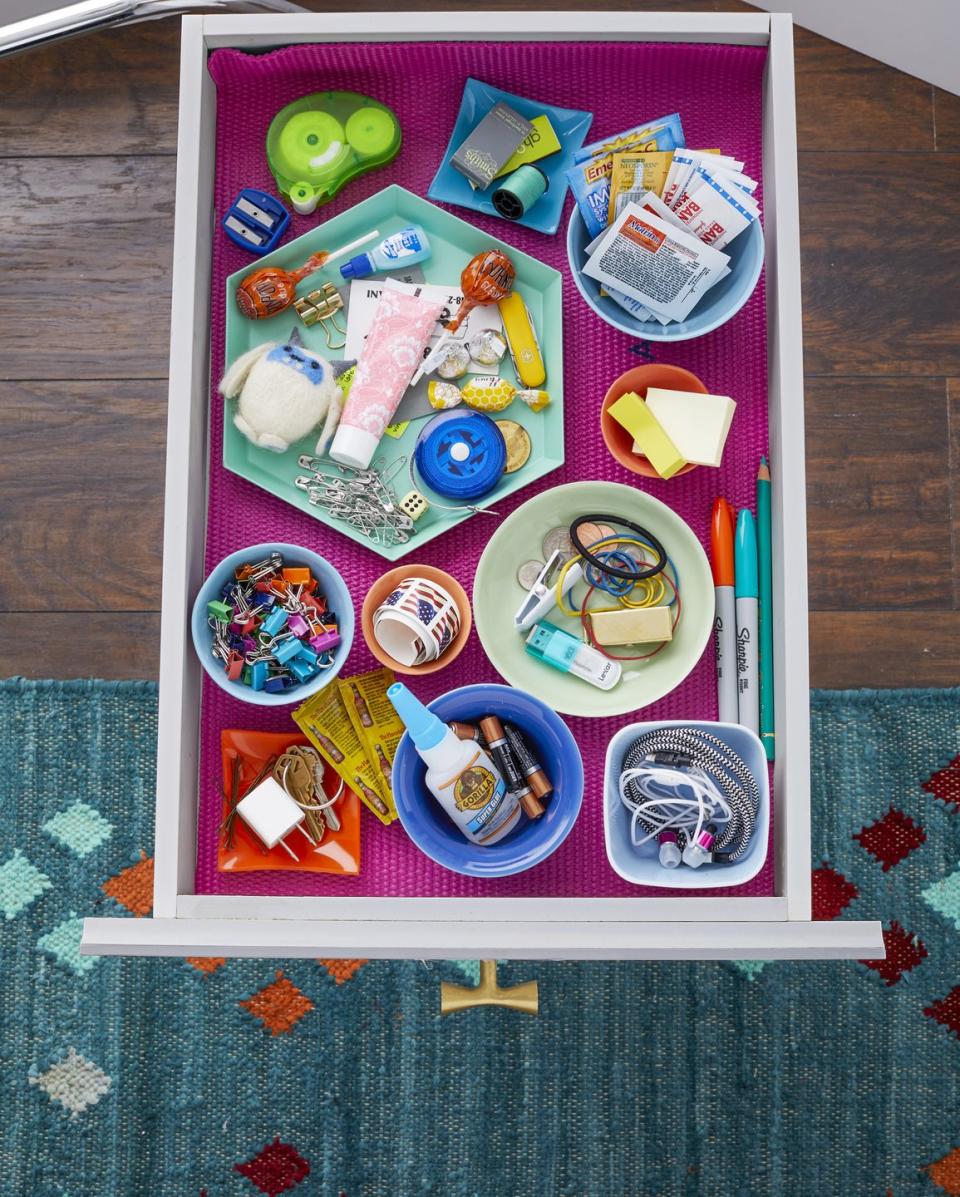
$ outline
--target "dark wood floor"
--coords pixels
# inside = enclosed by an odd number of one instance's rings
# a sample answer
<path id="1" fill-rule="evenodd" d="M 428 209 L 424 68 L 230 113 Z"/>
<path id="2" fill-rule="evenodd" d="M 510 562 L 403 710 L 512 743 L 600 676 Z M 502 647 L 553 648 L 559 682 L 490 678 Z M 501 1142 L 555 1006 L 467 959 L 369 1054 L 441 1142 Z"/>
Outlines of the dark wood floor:
<path id="1" fill-rule="evenodd" d="M 177 106 L 178 25 L 167 20 L 89 37 L 0 62 L 0 239 L 4 284 L 0 291 L 0 502 L 3 569 L 0 573 L 0 675 L 154 677 L 158 659 L 165 403 Z M 812 679 L 817 686 L 947 685 L 960 681 L 960 504 L 960 99 L 798 29 L 797 70 L 804 289 Z M 661 3 L 628 7 L 747 11 L 739 3 Z"/>

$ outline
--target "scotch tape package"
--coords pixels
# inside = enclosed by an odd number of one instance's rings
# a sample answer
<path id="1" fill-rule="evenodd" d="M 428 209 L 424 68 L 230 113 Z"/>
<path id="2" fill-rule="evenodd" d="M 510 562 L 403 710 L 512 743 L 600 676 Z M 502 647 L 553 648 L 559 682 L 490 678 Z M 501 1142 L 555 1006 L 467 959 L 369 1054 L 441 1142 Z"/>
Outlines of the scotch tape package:
<path id="1" fill-rule="evenodd" d="M 682 322 L 728 263 L 729 257 L 635 204 L 630 204 L 611 226 L 585 265 L 583 272 L 609 289 L 623 293 L 647 307 L 658 317 Z"/>

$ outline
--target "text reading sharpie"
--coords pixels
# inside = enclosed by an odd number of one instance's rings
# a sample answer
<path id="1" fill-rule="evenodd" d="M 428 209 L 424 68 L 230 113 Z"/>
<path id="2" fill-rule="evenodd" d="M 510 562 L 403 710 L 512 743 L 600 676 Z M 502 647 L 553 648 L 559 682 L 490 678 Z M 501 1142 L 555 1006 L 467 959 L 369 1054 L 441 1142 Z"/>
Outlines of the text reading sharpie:
<path id="1" fill-rule="evenodd" d="M 743 508 L 737 519 L 735 545 L 735 598 L 737 633 L 737 673 L 739 722 L 759 735 L 758 611 L 758 559 L 756 525 L 752 512 Z"/>

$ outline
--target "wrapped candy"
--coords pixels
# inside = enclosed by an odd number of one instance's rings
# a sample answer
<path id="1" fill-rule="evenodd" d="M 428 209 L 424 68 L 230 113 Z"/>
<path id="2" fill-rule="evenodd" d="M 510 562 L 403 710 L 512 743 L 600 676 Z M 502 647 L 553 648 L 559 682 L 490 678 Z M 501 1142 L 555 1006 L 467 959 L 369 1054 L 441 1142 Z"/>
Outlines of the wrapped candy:
<path id="1" fill-rule="evenodd" d="M 462 396 L 459 388 L 451 382 L 442 382 L 432 381 L 428 384 L 427 393 L 428 401 L 435 410 L 446 410 L 459 405 L 462 401 Z"/>
<path id="2" fill-rule="evenodd" d="M 379 235 L 379 230 L 375 229 L 334 251 L 319 251 L 311 255 L 300 269 L 288 270 L 274 266 L 258 268 L 244 277 L 236 291 L 236 301 L 239 309 L 244 316 L 251 319 L 265 319 L 276 315 L 292 305 L 296 298 L 296 286 L 302 279 L 344 256 Z"/>
<path id="3" fill-rule="evenodd" d="M 453 407 L 461 401 L 471 408 L 487 413 L 495 413 L 505 410 L 516 398 L 527 404 L 533 411 L 540 411 L 550 403 L 549 393 L 541 390 L 519 389 L 507 380 L 493 375 L 473 377 L 459 389 L 454 383 L 431 383 L 428 389 L 428 397 L 432 406 L 439 408 Z"/>
<path id="4" fill-rule="evenodd" d="M 471 336 L 469 343 L 469 355 L 477 364 L 489 367 L 499 365 L 507 351 L 507 341 L 504 335 L 495 329 L 484 329 Z"/>
<path id="5" fill-rule="evenodd" d="M 452 340 L 443 343 L 439 350 L 440 358 L 435 370 L 441 379 L 450 380 L 459 378 L 466 374 L 470 365 L 470 354 L 465 345 Z"/>
<path id="6" fill-rule="evenodd" d="M 244 316 L 251 319 L 265 319 L 280 313 L 293 304 L 296 297 L 296 286 L 299 281 L 320 269 L 330 257 L 325 251 L 311 255 L 301 268 L 289 271 L 278 267 L 266 267 L 253 271 L 242 280 L 236 292 L 237 305 Z"/>
<path id="7" fill-rule="evenodd" d="M 461 290 L 464 296 L 464 300 L 457 315 L 447 326 L 448 331 L 455 332 L 474 307 L 496 303 L 512 292 L 515 275 L 515 268 L 510 258 L 500 249 L 492 249 L 476 255 L 467 265 L 461 274 Z"/>

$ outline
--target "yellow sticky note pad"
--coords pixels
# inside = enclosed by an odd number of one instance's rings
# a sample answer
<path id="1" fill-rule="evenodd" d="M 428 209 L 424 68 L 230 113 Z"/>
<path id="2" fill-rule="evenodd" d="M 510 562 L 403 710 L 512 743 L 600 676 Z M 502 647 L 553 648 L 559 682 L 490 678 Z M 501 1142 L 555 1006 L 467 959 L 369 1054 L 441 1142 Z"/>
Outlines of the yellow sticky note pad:
<path id="1" fill-rule="evenodd" d="M 629 392 L 618 399 L 608 409 L 609 415 L 619 423 L 634 438 L 634 443 L 647 458 L 662 478 L 668 479 L 678 472 L 686 463 L 676 446 L 644 402 L 635 392 Z"/>

